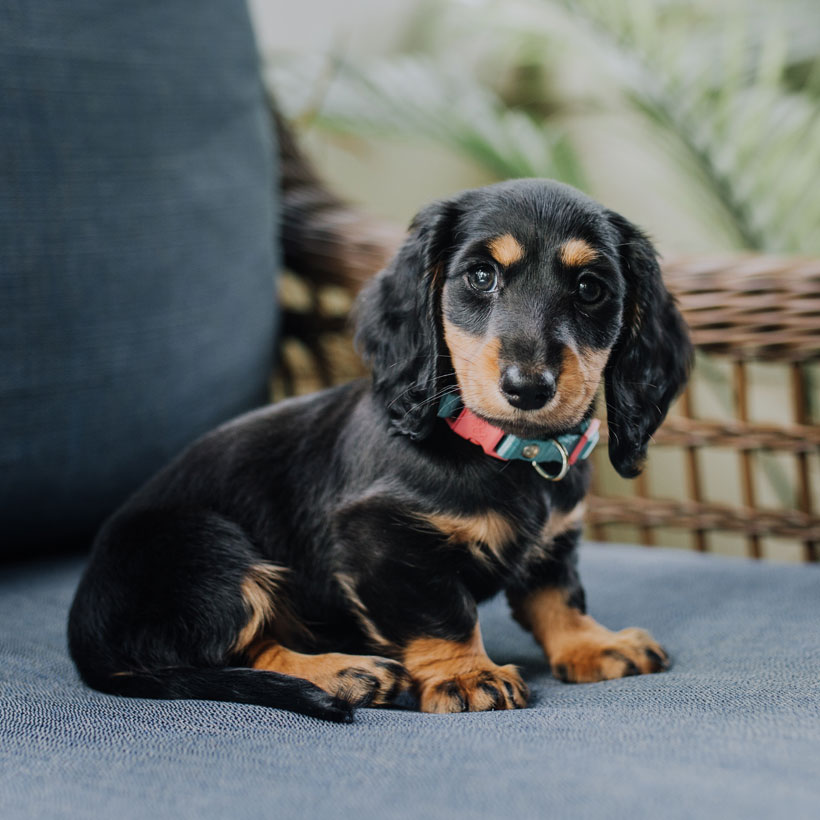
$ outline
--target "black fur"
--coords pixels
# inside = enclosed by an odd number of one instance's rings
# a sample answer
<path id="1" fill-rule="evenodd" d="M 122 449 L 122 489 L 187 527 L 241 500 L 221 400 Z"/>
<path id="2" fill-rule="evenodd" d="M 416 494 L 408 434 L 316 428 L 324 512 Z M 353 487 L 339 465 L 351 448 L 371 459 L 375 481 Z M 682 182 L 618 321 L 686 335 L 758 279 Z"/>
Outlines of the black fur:
<path id="1" fill-rule="evenodd" d="M 399 255 L 367 288 L 360 300 L 358 342 L 373 370 L 372 381 L 361 381 L 259 410 L 227 424 L 199 440 L 132 497 L 102 528 L 70 612 L 69 649 L 85 682 L 102 691 L 137 697 L 230 700 L 282 707 L 333 720 L 349 720 L 351 705 L 305 681 L 247 667 L 250 659 L 233 647 L 249 616 L 240 585 L 253 565 L 264 563 L 287 568 L 275 596 L 272 634 L 296 651 L 374 653 L 400 659 L 407 642 L 423 636 L 465 641 L 476 625 L 476 604 L 504 588 L 513 599 L 544 584 L 566 588 L 571 604 L 584 611 L 583 591 L 575 569 L 576 530 L 544 544 L 540 533 L 552 512 L 572 510 L 587 492 L 588 466 L 581 462 L 559 483 L 546 482 L 525 462 L 499 462 L 454 434 L 435 416 L 440 394 L 457 389 L 456 375 L 443 334 L 444 322 L 475 338 L 488 334 L 499 341 L 499 363 L 551 369 L 559 379 L 565 349 L 612 350 L 605 374 L 613 462 L 622 475 L 636 475 L 648 441 L 685 379 L 690 353 L 683 324 L 661 280 L 653 249 L 636 228 L 565 185 L 532 179 L 472 190 L 420 212 Z M 500 556 L 454 543 L 423 518 L 431 514 L 467 515 L 494 511 L 514 526 L 515 536 Z M 491 266 L 486 240 L 509 232 L 525 249 L 524 259 L 503 271 L 503 287 L 491 295 L 475 292 L 464 278 L 476 265 Z M 557 261 L 556 248 L 572 237 L 584 239 L 598 254 L 586 269 L 601 281 L 606 295 L 598 304 L 578 306 L 578 273 Z M 591 399 L 570 419 L 551 423 L 547 417 L 514 411 L 509 431 L 544 437 L 563 432 L 593 412 Z"/>
<path id="2" fill-rule="evenodd" d="M 686 380 L 691 358 L 691 349 L 685 324 L 662 280 L 656 252 L 644 234 L 620 215 L 608 211 L 607 216 L 617 233 L 621 272 L 626 279 L 628 314 L 606 372 L 606 397 L 610 459 L 620 474 L 631 479 L 640 473 L 650 437 L 664 419 L 669 406 Z"/>
<path id="3" fill-rule="evenodd" d="M 372 365 L 374 394 L 384 402 L 393 425 L 398 432 L 419 440 L 429 434 L 435 417 L 429 399 L 436 389 L 440 358 L 444 351 L 439 320 L 441 263 L 453 239 L 453 230 L 458 214 L 455 203 L 439 202 L 427 207 L 416 216 L 411 225 L 409 237 L 390 264 L 363 293 L 360 302 L 357 340 L 365 357 Z"/>

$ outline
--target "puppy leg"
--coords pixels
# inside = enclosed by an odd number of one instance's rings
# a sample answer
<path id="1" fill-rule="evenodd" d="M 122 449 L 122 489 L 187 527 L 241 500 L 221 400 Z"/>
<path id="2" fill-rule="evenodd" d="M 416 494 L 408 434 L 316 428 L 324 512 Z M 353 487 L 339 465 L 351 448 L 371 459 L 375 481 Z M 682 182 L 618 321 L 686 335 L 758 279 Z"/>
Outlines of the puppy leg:
<path id="1" fill-rule="evenodd" d="M 103 528 L 71 609 L 68 633 L 71 654 L 85 682 L 104 692 L 132 697 L 167 699 L 201 699 L 249 703 L 291 710 L 335 721 L 350 721 L 351 707 L 305 680 L 238 667 L 245 647 L 268 629 L 275 629 L 286 594 L 285 569 L 263 559 L 241 527 L 209 510 L 167 509 L 123 511 Z"/>
<path id="2" fill-rule="evenodd" d="M 571 591 L 560 588 L 546 588 L 534 591 L 525 596 L 517 605 L 520 620 L 527 622 L 550 662 L 554 676 L 565 682 L 593 682 L 633 675 L 664 671 L 668 666 L 668 657 L 662 647 L 643 629 L 629 628 L 616 632 L 609 630 L 571 604 Z"/>
<path id="3" fill-rule="evenodd" d="M 545 652 L 555 677 L 565 682 L 593 682 L 633 675 L 664 671 L 668 666 L 668 656 L 662 647 L 643 629 L 629 628 L 616 632 L 607 629 L 585 613 L 585 597 L 573 563 L 577 533 L 567 533 L 557 538 L 551 556 L 532 569 L 530 581 L 526 587 L 507 591 L 515 618 L 525 627 L 530 630 Z"/>
<path id="4" fill-rule="evenodd" d="M 180 668 L 214 668 L 227 666 L 236 646 L 273 619 L 277 591 L 283 576 L 282 568 L 263 560 L 239 525 L 208 510 L 186 509 L 129 510 L 125 509 L 102 529 L 73 604 L 69 621 L 70 649 L 81 673 L 92 685 L 101 686 L 113 675 L 140 670 Z"/>
<path id="5" fill-rule="evenodd" d="M 295 652 L 273 641 L 263 641 L 249 648 L 247 652 L 251 659 L 253 668 L 276 672 L 310 681 L 328 693 L 340 697 L 353 706 L 380 706 L 392 702 L 397 695 L 409 687 L 410 681 L 407 671 L 400 663 L 383 657 L 327 653 L 311 655 Z"/>
<path id="6" fill-rule="evenodd" d="M 402 653 L 403 661 L 411 676 L 419 697 L 421 710 L 425 712 L 444 713 L 520 708 L 526 705 L 529 693 L 514 665 L 499 666 L 488 657 L 484 648 L 478 622 L 467 640 L 454 640 L 430 637 L 417 638 L 409 641 Z"/>
<path id="7" fill-rule="evenodd" d="M 528 691 L 514 665 L 499 666 L 488 657 L 483 645 L 474 602 L 458 584 L 440 582 L 434 590 L 422 577 L 409 582 L 401 589 L 388 589 L 370 579 L 357 586 L 351 573 L 345 573 L 343 587 L 363 627 L 364 635 L 392 656 L 399 659 L 409 674 L 422 711 L 440 713 L 518 708 L 527 705 Z"/>
<path id="8" fill-rule="evenodd" d="M 479 630 L 475 600 L 454 574 L 441 573 L 441 539 L 418 528 L 418 517 L 403 516 L 401 502 L 387 496 L 372 496 L 341 510 L 337 519 L 339 565 L 335 574 L 342 598 L 360 623 L 362 642 L 401 661 L 409 673 L 423 712 L 451 712 L 514 708 L 526 705 L 528 691 L 514 666 L 498 666 L 486 655 Z"/>

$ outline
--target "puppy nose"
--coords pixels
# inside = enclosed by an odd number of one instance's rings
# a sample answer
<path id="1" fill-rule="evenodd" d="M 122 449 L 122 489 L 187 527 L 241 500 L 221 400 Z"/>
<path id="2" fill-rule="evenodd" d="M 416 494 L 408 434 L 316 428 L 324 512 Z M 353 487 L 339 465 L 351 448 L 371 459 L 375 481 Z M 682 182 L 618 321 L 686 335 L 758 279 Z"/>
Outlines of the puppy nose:
<path id="1" fill-rule="evenodd" d="M 533 410 L 541 408 L 550 401 L 555 394 L 556 388 L 556 382 L 553 373 L 549 370 L 540 370 L 523 373 L 517 365 L 511 365 L 504 370 L 501 380 L 501 388 L 507 400 L 513 407 L 524 410 Z"/>

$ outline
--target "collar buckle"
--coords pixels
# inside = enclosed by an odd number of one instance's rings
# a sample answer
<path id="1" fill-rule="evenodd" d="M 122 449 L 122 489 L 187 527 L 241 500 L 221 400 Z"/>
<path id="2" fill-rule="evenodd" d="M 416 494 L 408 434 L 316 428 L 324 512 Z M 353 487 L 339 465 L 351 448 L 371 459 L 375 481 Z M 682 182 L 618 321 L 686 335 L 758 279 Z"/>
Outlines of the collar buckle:
<path id="1" fill-rule="evenodd" d="M 556 439 L 550 441 L 555 445 L 561 456 L 562 462 L 559 471 L 554 475 L 549 474 L 537 461 L 533 460 L 531 463 L 536 472 L 543 478 L 550 481 L 558 481 L 564 478 L 568 472 L 570 467 L 570 459 L 566 449 L 562 443 Z"/>

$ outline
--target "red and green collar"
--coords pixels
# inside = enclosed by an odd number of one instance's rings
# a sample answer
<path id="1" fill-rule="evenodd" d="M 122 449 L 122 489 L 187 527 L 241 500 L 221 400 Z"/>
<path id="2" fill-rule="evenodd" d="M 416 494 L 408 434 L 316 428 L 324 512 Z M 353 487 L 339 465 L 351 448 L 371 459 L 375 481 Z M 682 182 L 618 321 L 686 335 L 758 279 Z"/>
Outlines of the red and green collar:
<path id="1" fill-rule="evenodd" d="M 529 461 L 537 472 L 544 478 L 554 481 L 564 478 L 572 465 L 588 457 L 599 440 L 600 421 L 596 419 L 584 421 L 571 432 L 548 439 L 523 439 L 502 430 L 481 419 L 463 405 L 458 394 L 451 394 L 442 398 L 437 415 L 445 420 L 452 430 L 461 437 L 481 447 L 485 453 L 499 460 L 520 460 Z M 545 463 L 558 463 L 560 467 L 557 472 L 551 473 L 541 467 Z"/>

